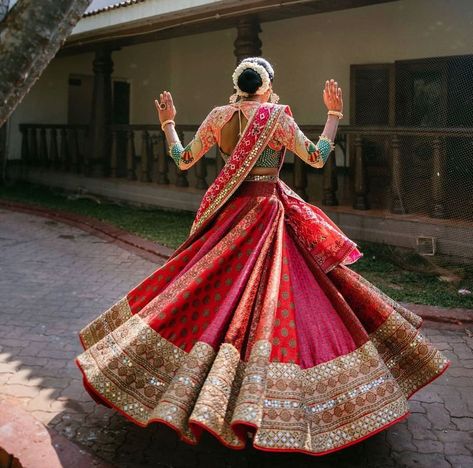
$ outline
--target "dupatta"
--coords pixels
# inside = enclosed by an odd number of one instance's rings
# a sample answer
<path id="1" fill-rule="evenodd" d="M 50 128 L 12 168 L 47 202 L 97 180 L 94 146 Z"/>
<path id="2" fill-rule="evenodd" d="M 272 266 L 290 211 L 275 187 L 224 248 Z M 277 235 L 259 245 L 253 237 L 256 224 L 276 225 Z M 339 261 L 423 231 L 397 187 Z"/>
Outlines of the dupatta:
<path id="1" fill-rule="evenodd" d="M 217 177 L 205 193 L 192 225 L 189 237 L 174 253 L 172 257 L 176 255 L 191 243 L 202 231 L 208 223 L 236 190 L 251 170 L 274 133 L 279 117 L 285 110 L 285 106 L 269 103 L 263 103 L 252 116 L 229 158 Z"/>

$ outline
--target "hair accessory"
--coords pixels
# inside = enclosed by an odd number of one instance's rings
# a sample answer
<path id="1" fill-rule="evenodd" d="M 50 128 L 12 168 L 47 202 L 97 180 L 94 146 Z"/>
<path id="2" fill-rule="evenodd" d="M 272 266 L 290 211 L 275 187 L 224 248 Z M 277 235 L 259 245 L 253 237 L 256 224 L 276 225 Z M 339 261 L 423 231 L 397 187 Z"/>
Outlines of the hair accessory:
<path id="1" fill-rule="evenodd" d="M 164 131 L 164 127 L 169 124 L 173 124 L 171 125 L 175 126 L 175 121 L 171 119 L 168 119 L 161 123 L 161 127 L 162 131 Z"/>
<path id="2" fill-rule="evenodd" d="M 229 99 L 229 103 L 231 104 L 235 104 L 237 102 L 238 98 L 238 94 L 236 92 L 230 96 Z"/>
<path id="3" fill-rule="evenodd" d="M 278 103 L 280 99 L 279 95 L 273 92 L 271 92 L 271 94 L 269 98 L 269 100 L 271 103 L 276 104 Z"/>
<path id="4" fill-rule="evenodd" d="M 343 113 L 338 111 L 333 110 L 329 110 L 327 113 L 330 115 L 335 115 L 340 119 L 344 118 L 343 117 Z"/>
<path id="5" fill-rule="evenodd" d="M 236 90 L 236 93 L 238 96 L 249 97 L 250 93 L 245 92 L 240 89 L 238 85 L 238 81 L 239 77 L 245 70 L 250 69 L 254 70 L 255 72 L 259 74 L 262 80 L 262 85 L 252 94 L 260 95 L 264 94 L 270 88 L 271 84 L 271 80 L 268 72 L 265 67 L 257 63 L 252 61 L 248 61 L 244 60 L 237 66 L 232 76 L 234 86 Z"/>

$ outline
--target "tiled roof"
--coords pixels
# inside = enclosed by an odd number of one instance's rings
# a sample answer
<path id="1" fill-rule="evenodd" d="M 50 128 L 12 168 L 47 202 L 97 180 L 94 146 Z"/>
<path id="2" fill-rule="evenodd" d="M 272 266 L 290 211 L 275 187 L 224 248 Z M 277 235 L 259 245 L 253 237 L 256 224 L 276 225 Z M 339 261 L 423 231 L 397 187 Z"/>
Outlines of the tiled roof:
<path id="1" fill-rule="evenodd" d="M 83 17 L 93 16 L 101 13 L 116 9 L 130 6 L 147 1 L 145 0 L 126 0 L 117 2 L 117 0 L 94 0 L 88 8 L 84 14 Z"/>

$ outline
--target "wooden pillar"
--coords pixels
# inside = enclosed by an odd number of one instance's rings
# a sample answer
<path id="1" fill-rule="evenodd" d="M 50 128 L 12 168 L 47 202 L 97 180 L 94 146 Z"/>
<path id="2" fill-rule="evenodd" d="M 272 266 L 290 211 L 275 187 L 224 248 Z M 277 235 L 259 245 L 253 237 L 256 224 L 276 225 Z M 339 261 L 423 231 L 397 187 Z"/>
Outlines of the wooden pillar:
<path id="1" fill-rule="evenodd" d="M 70 163 L 69 156 L 70 158 L 69 147 L 68 137 L 67 133 L 66 128 L 62 127 L 60 131 L 61 138 L 60 149 L 60 153 L 61 169 L 66 171 L 70 169 Z"/>
<path id="2" fill-rule="evenodd" d="M 49 167 L 48 153 L 47 146 L 47 141 L 46 139 L 47 137 L 45 128 L 41 128 L 39 131 L 39 158 L 40 164 L 44 167 Z"/>
<path id="3" fill-rule="evenodd" d="M 367 192 L 365 168 L 365 163 L 363 153 L 362 138 L 360 134 L 355 135 L 355 161 L 354 166 L 355 172 L 354 177 L 355 199 L 353 205 L 353 209 L 365 210 L 369 209 L 367 197 Z"/>
<path id="4" fill-rule="evenodd" d="M 163 132 L 159 139 L 160 144 L 158 145 L 157 160 L 157 183 L 165 185 L 169 184 L 168 171 L 169 171 L 168 160 L 170 159 L 167 153 L 167 148 L 166 139 Z"/>
<path id="5" fill-rule="evenodd" d="M 143 130 L 142 135 L 140 157 L 140 173 L 139 180 L 142 182 L 151 182 L 150 168 L 151 160 L 151 152 L 150 136 L 148 130 Z"/>
<path id="6" fill-rule="evenodd" d="M 398 214 L 405 214 L 405 210 L 402 201 L 402 179 L 401 158 L 399 137 L 397 135 L 393 135 L 391 141 L 391 212 Z"/>
<path id="7" fill-rule="evenodd" d="M 37 134 L 36 127 L 32 126 L 34 127 L 29 127 L 29 146 L 28 144 L 29 151 L 29 155 L 30 159 L 34 165 L 38 165 L 38 155 Z"/>
<path id="8" fill-rule="evenodd" d="M 306 190 L 307 184 L 307 170 L 306 163 L 299 158 L 298 156 L 294 155 L 293 176 L 293 181 L 294 191 L 300 196 L 304 199 L 308 198 Z"/>
<path id="9" fill-rule="evenodd" d="M 60 166 L 60 162 L 58 149 L 57 136 L 57 132 L 56 128 L 52 127 L 50 133 L 50 138 L 49 155 L 51 162 L 51 164 L 54 169 L 58 169 Z"/>
<path id="10" fill-rule="evenodd" d="M 111 76 L 113 69 L 113 63 L 111 57 L 112 50 L 105 48 L 96 49 L 95 58 L 93 62 L 94 82 L 92 106 L 91 129 L 90 136 L 91 148 L 86 163 L 86 173 L 89 174 L 96 171 L 94 166 L 98 165 L 97 170 L 97 175 L 105 175 L 109 169 L 110 147 L 110 138 L 108 126 L 111 122 L 112 100 L 112 85 Z"/>
<path id="11" fill-rule="evenodd" d="M 445 152 L 442 144 L 442 140 L 438 137 L 433 138 L 433 168 L 432 181 L 432 201 L 431 216 L 437 218 L 446 218 L 447 216 L 445 208 L 445 199 L 446 195 L 445 182 L 446 175 Z"/>
<path id="12" fill-rule="evenodd" d="M 237 37 L 234 43 L 234 53 L 238 64 L 245 58 L 250 57 L 261 56 L 262 52 L 262 42 L 259 37 L 259 33 L 262 31 L 258 20 L 256 17 L 245 17 L 240 19 L 237 25 Z"/>
<path id="13" fill-rule="evenodd" d="M 334 206 L 338 205 L 338 200 L 336 194 L 338 188 L 338 184 L 336 163 L 335 152 L 332 152 L 329 157 L 323 169 L 323 195 L 322 204 L 328 206 Z"/>
<path id="14" fill-rule="evenodd" d="M 68 132 L 70 140 L 70 144 L 69 145 L 70 149 L 71 171 L 75 173 L 79 173 L 80 169 L 80 154 L 77 130 L 77 129 L 73 127 L 69 128 L 69 132 Z"/>
<path id="15" fill-rule="evenodd" d="M 113 130 L 111 135 L 112 141 L 111 147 L 110 168 L 110 176 L 113 178 L 117 178 L 118 154 L 117 140 L 118 140 L 117 130 Z"/>
<path id="16" fill-rule="evenodd" d="M 30 161 L 29 146 L 29 137 L 28 128 L 20 124 L 20 131 L 22 136 L 21 153 L 21 157 L 23 164 L 27 165 Z"/>
<path id="17" fill-rule="evenodd" d="M 126 157 L 127 163 L 126 161 L 127 167 L 127 180 L 136 180 L 135 167 L 135 153 L 134 132 L 132 129 L 127 132 L 127 153 Z"/>
<path id="18" fill-rule="evenodd" d="M 6 129 L 6 123 L 0 126 L 0 184 L 5 182 L 6 176 L 7 155 L 6 152 L 6 136 L 7 138 Z"/>

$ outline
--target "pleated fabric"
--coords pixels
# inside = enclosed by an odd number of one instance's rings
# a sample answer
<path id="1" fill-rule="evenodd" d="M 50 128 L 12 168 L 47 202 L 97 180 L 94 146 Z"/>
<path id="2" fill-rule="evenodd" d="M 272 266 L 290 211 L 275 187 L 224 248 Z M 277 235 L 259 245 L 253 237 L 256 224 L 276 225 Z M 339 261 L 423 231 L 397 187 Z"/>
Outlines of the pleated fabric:
<path id="1" fill-rule="evenodd" d="M 173 427 L 184 441 L 196 445 L 203 431 L 208 431 L 230 448 L 242 449 L 249 443 L 261 450 L 295 452 L 320 455 L 341 449 L 375 434 L 409 415 L 408 399 L 417 391 L 443 373 L 451 362 L 418 331 L 423 319 L 389 297 L 349 267 L 362 256 L 355 243 L 344 236 L 320 209 L 292 196 L 280 183 L 244 181 L 206 227 L 201 236 L 182 245 L 168 261 L 79 333 L 84 350 L 75 360 L 83 374 L 85 387 L 96 401 L 114 408 L 139 426 L 160 423 Z"/>

